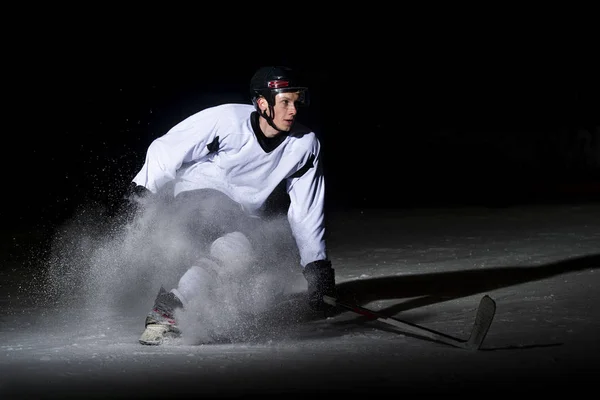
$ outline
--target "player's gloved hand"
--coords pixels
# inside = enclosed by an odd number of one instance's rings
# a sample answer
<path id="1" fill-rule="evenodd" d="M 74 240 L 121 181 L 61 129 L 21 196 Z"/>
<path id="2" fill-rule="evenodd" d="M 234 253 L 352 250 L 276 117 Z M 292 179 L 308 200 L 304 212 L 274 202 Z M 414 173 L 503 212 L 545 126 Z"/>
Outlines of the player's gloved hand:
<path id="1" fill-rule="evenodd" d="M 128 220 L 132 220 L 134 216 L 141 208 L 142 199 L 152 195 L 152 192 L 143 186 L 135 184 L 136 183 L 132 182 L 125 191 L 122 200 L 120 207 L 120 214 Z"/>
<path id="2" fill-rule="evenodd" d="M 335 278 L 335 274 L 333 269 L 329 260 L 319 260 L 307 264 L 303 271 L 303 273 L 308 283 L 308 300 L 310 308 L 316 311 L 326 310 L 332 306 L 324 302 L 323 295 L 327 295 L 332 297 L 336 297 Z"/>
<path id="3" fill-rule="evenodd" d="M 132 196 L 136 196 L 139 198 L 143 198 L 152 194 L 150 190 L 149 190 L 145 187 L 141 185 L 138 185 L 133 182 L 130 185 L 129 191 L 129 195 Z"/>

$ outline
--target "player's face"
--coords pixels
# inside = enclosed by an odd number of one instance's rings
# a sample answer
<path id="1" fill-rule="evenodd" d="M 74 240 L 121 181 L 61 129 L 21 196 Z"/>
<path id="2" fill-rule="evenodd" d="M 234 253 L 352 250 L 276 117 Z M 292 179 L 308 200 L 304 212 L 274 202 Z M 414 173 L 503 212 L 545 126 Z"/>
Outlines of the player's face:
<path id="1" fill-rule="evenodd" d="M 278 135 L 282 131 L 287 132 L 291 130 L 297 113 L 298 101 L 300 98 L 300 94 L 293 92 L 284 92 L 276 95 L 275 100 L 275 104 L 273 108 L 273 115 L 271 115 L 271 111 L 267 100 L 262 96 L 258 101 L 261 112 L 265 112 L 273 118 L 273 122 L 279 130 L 277 130 L 267 124 L 265 120 L 262 120 L 261 125 L 262 132 L 268 137 L 273 137 Z"/>
<path id="2" fill-rule="evenodd" d="M 297 112 L 297 107 L 296 103 L 299 98 L 299 93 L 289 92 L 287 93 L 280 93 L 275 96 L 275 101 L 273 121 L 276 126 L 283 131 L 290 131 L 293 125 Z"/>

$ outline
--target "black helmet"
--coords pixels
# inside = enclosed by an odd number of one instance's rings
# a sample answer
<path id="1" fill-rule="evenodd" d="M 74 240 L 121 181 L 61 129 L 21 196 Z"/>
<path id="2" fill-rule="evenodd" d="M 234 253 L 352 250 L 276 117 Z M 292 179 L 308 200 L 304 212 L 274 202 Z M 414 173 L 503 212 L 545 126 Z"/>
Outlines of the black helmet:
<path id="1" fill-rule="evenodd" d="M 281 66 L 260 67 L 253 76 L 250 82 L 250 90 L 252 102 L 258 110 L 256 100 L 261 96 L 265 98 L 273 108 L 275 104 L 275 97 L 278 93 L 291 92 L 299 92 L 300 95 L 297 101 L 298 105 L 308 106 L 309 102 L 309 97 L 308 88 L 300 84 L 297 77 L 290 68 Z"/>

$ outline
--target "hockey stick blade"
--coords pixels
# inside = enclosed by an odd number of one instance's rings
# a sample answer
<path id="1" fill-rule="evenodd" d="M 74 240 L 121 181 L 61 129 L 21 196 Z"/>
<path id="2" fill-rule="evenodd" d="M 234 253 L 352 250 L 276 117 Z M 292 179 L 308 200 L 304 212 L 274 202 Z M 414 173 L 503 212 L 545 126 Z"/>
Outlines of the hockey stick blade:
<path id="1" fill-rule="evenodd" d="M 325 303 L 333 306 L 337 306 L 370 318 L 393 326 L 412 335 L 429 339 L 433 341 L 447 344 L 459 348 L 474 350 L 478 350 L 486 336 L 489 329 L 495 313 L 495 302 L 487 295 L 481 300 L 477 311 L 475 321 L 469 340 L 463 341 L 430 329 L 387 316 L 355 304 L 344 303 L 332 297 L 324 295 L 323 298 Z"/>
<path id="2" fill-rule="evenodd" d="M 478 350 L 481 346 L 488 332 L 496 312 L 496 304 L 494 300 L 486 294 L 480 301 L 477 311 L 473 328 L 467 343 L 468 348 L 475 350 Z"/>

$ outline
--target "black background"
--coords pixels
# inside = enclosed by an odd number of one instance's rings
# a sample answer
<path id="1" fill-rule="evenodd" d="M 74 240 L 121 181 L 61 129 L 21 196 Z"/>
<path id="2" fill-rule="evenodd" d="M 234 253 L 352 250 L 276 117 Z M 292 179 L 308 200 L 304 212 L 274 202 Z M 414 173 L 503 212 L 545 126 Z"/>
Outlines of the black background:
<path id="1" fill-rule="evenodd" d="M 267 19 L 243 18 L 238 22 L 205 12 L 195 23 L 165 16 L 149 18 L 133 13 L 93 13 L 77 9 L 71 18 L 53 8 L 47 17 L 41 11 L 12 31 L 5 52 L 5 124 L 3 140 L 3 217 L 5 231 L 63 221 L 82 203 L 112 204 L 142 165 L 147 145 L 179 121 L 205 107 L 229 101 L 248 102 L 247 83 L 258 66 L 285 64 L 301 71 L 310 87 L 312 104 L 298 118 L 315 130 L 323 143 L 329 207 L 411 207 L 449 205 L 505 206 L 525 202 L 562 201 L 597 198 L 598 165 L 581 162 L 577 133 L 582 129 L 592 133 L 600 125 L 595 30 L 586 20 L 515 14 L 501 16 L 481 11 L 473 17 L 453 15 L 406 12 L 391 15 L 386 8 L 373 13 L 325 17 L 313 12 L 276 23 Z M 182 19 L 189 10 L 179 10 Z"/>
<path id="2" fill-rule="evenodd" d="M 425 4 L 422 10 L 409 3 L 328 3 L 253 3 L 213 3 L 121 5 L 93 4 L 26 4 L 22 10 L 10 2 L 4 6 L 3 43 L 1 47 L 3 86 L 1 245 L 2 255 L 10 257 L 49 238 L 45 231 L 61 225 L 82 205 L 96 203 L 109 207 L 119 198 L 143 162 L 147 146 L 176 123 L 205 107 L 227 101 L 247 102 L 247 83 L 258 66 L 280 64 L 291 66 L 305 74 L 311 90 L 312 104 L 298 118 L 314 129 L 322 141 L 327 179 L 327 204 L 330 209 L 401 208 L 451 206 L 509 207 L 526 203 L 600 201 L 599 143 L 600 113 L 597 13 L 560 4 L 554 9 L 548 4 L 531 6 L 491 3 L 485 10 L 480 4 Z M 596 142 L 584 144 L 580 132 L 589 132 Z M 26 264 L 2 261 L 2 267 L 15 268 Z M 565 388 L 582 387 L 566 377 Z"/>

